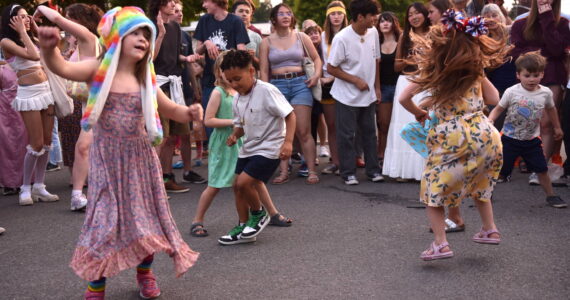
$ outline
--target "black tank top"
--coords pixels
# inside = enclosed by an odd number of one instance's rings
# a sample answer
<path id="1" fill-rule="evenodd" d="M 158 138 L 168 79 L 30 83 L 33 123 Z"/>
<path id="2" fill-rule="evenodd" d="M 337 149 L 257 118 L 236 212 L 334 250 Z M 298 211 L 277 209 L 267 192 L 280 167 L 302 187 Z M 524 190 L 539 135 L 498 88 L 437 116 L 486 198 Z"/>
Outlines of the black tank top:
<path id="1" fill-rule="evenodd" d="M 399 73 L 395 72 L 394 69 L 395 58 L 396 54 L 396 49 L 392 54 L 387 54 L 381 53 L 380 73 L 380 81 L 381 85 L 396 85 Z"/>

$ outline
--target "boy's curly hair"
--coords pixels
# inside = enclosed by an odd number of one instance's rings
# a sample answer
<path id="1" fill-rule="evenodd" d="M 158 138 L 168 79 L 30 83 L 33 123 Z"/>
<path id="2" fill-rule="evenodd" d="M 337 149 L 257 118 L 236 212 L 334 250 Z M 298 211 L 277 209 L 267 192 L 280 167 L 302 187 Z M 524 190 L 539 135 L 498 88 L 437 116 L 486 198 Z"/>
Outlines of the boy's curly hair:
<path id="1" fill-rule="evenodd" d="M 253 58 L 249 52 L 244 50 L 237 50 L 233 49 L 226 52 L 224 58 L 220 65 L 220 69 L 223 71 L 233 68 L 237 68 L 241 69 L 248 68 L 251 64 L 257 71 L 258 67 L 254 62 Z"/>
<path id="2" fill-rule="evenodd" d="M 516 70 L 518 74 L 524 70 L 526 70 L 531 73 L 544 72 L 547 62 L 546 58 L 540 54 L 540 50 L 536 51 L 528 52 L 519 56 L 515 62 Z"/>
<path id="3" fill-rule="evenodd" d="M 455 29 L 447 31 L 440 25 L 432 27 L 426 38 L 415 35 L 413 37 L 413 55 L 407 60 L 407 64 L 418 65 L 418 70 L 411 72 L 411 81 L 417 83 L 420 87 L 420 91 L 431 91 L 434 105 L 440 105 L 459 100 L 474 83 L 484 76 L 484 69 L 498 67 L 504 63 L 506 55 L 510 49 L 506 44 L 506 40 L 496 41 L 485 35 L 478 37 L 474 37 Z"/>

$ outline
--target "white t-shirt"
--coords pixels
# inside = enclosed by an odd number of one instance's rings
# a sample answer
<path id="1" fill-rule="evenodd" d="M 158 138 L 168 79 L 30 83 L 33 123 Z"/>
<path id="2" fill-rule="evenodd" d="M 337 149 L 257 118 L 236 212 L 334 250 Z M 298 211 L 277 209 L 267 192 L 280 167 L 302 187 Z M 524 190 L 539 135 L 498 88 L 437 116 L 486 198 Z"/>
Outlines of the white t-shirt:
<path id="1" fill-rule="evenodd" d="M 285 139 L 286 127 L 284 118 L 292 112 L 293 108 L 279 90 L 274 86 L 258 79 L 251 92 L 247 95 L 235 94 L 233 104 L 234 126 L 243 128 L 245 134 L 243 138 L 244 142 L 239 154 L 239 158 L 250 157 L 256 155 L 260 155 L 270 159 L 278 159 L 280 149 Z"/>
<path id="2" fill-rule="evenodd" d="M 374 88 L 377 60 L 381 57 L 380 49 L 379 36 L 376 28 L 368 28 L 364 36 L 361 36 L 355 32 L 351 26 L 347 26 L 334 36 L 328 62 L 329 64 L 335 67 L 339 67 L 349 74 L 359 77 L 368 83 L 369 90 L 361 91 L 353 84 L 338 78 L 335 79 L 331 91 L 331 95 L 338 101 L 348 106 L 361 107 L 366 107 L 377 100 Z"/>
<path id="3" fill-rule="evenodd" d="M 540 85 L 536 91 L 528 91 L 519 83 L 507 89 L 503 95 L 498 105 L 507 110 L 506 116 L 502 130 L 504 135 L 517 140 L 532 140 L 540 135 L 540 122 L 544 109 L 553 108 L 554 104 L 552 91 L 547 87 Z"/>

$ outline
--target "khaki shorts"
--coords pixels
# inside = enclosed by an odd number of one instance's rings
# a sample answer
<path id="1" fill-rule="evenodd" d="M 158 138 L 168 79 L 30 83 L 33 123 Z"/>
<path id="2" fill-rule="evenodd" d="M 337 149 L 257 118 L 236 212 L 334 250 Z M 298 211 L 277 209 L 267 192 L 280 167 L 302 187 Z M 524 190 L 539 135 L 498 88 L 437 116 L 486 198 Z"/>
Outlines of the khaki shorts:
<path id="1" fill-rule="evenodd" d="M 163 136 L 165 139 L 171 136 L 181 136 L 190 134 L 190 127 L 188 123 L 184 124 L 165 118 L 159 114 L 160 119 L 163 130 Z M 170 97 L 169 89 L 167 84 L 165 84 L 163 89 L 161 88 L 166 95 Z"/>
<path id="2" fill-rule="evenodd" d="M 160 120 L 162 125 L 164 138 L 168 138 L 170 136 L 178 136 L 189 135 L 190 133 L 190 127 L 188 123 L 179 123 L 169 119 L 164 118 L 160 115 Z"/>

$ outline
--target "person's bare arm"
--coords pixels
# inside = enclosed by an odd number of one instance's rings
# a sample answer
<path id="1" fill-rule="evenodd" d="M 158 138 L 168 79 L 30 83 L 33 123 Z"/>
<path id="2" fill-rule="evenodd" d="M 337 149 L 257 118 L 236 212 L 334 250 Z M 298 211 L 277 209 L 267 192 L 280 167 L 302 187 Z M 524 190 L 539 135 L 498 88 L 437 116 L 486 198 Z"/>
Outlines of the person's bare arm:
<path id="1" fill-rule="evenodd" d="M 300 32 L 301 40 L 305 47 L 308 51 L 307 55 L 313 60 L 315 67 L 315 74 L 305 82 L 308 87 L 313 87 L 318 83 L 320 78 L 322 74 L 322 61 L 314 45 L 308 36 L 304 33 Z"/>
<path id="2" fill-rule="evenodd" d="M 222 95 L 218 90 L 214 89 L 211 94 L 206 110 L 204 123 L 206 127 L 216 128 L 229 127 L 233 125 L 233 119 L 220 119 L 215 117 L 219 109 L 220 104 Z"/>
<path id="3" fill-rule="evenodd" d="M 561 140 L 563 137 L 563 131 L 562 131 L 558 116 L 557 110 L 555 106 L 545 109 L 548 115 L 554 131 L 554 139 L 557 140 Z"/>
<path id="4" fill-rule="evenodd" d="M 279 156 L 281 160 L 287 159 L 291 156 L 292 152 L 292 145 L 294 137 L 296 124 L 296 116 L 293 110 L 291 113 L 285 117 L 286 129 L 285 139 L 283 144 L 280 150 L 280 152 Z"/>
<path id="5" fill-rule="evenodd" d="M 241 127 L 234 126 L 232 134 L 230 135 L 226 141 L 226 145 L 230 147 L 236 144 L 238 139 L 244 136 L 244 129 Z"/>
<path id="6" fill-rule="evenodd" d="M 377 99 L 378 103 L 381 101 L 381 91 L 380 72 L 380 59 L 377 59 L 376 62 L 376 67 L 375 82 L 374 86 Z"/>
<path id="7" fill-rule="evenodd" d="M 96 55 L 95 47 L 97 46 L 97 36 L 95 35 L 85 27 L 64 17 L 57 11 L 43 5 L 38 7 L 34 14 L 34 18 L 36 21 L 41 20 L 41 16 L 43 16 L 66 32 L 74 36 L 77 40 L 79 49 L 83 56 L 92 57 Z"/>
<path id="8" fill-rule="evenodd" d="M 403 45 L 402 47 L 403 42 L 403 38 L 404 37 L 400 36 L 397 46 L 394 67 L 394 71 L 398 73 L 402 72 L 406 66 L 406 64 L 403 60 L 407 57 L 406 56 L 403 52 Z"/>
<path id="9" fill-rule="evenodd" d="M 491 112 L 488 117 L 488 118 L 493 124 L 497 119 L 505 110 L 506 109 L 499 105 L 497 105 Z"/>
<path id="10" fill-rule="evenodd" d="M 175 103 L 167 97 L 161 89 L 157 89 L 157 94 L 158 110 L 161 115 L 162 116 L 180 123 L 188 123 L 191 121 L 202 121 L 203 111 L 201 105 L 196 103 L 189 106 L 185 106 L 179 105 Z"/>
<path id="11" fill-rule="evenodd" d="M 269 62 L 268 58 L 269 50 L 269 43 L 268 39 L 271 37 L 266 37 L 268 38 L 263 39 L 262 43 L 261 43 L 259 51 L 260 71 L 260 78 L 262 81 L 269 82 L 270 71 L 269 68 Z"/>
<path id="12" fill-rule="evenodd" d="M 153 57 L 153 61 L 157 57 L 161 47 L 165 34 L 166 29 L 165 29 L 163 20 L 161 15 L 159 11 L 157 18 L 157 27 L 158 33 L 155 41 L 155 45 Z"/>
<path id="13" fill-rule="evenodd" d="M 99 66 L 99 61 L 93 59 L 76 62 L 70 62 L 65 60 L 62 56 L 59 49 L 56 48 L 61 38 L 59 29 L 55 27 L 40 27 L 38 30 L 39 42 L 43 59 L 47 67 L 54 73 L 62 77 L 73 81 L 90 82 L 95 74 Z"/>
<path id="14" fill-rule="evenodd" d="M 430 119 L 427 110 L 424 110 L 419 107 L 412 101 L 412 97 L 416 94 L 419 88 L 418 84 L 411 82 L 402 92 L 398 100 L 403 107 L 408 111 L 414 115 L 417 121 L 423 123 L 426 119 Z"/>
<path id="15" fill-rule="evenodd" d="M 481 84 L 482 90 L 482 94 L 484 99 L 484 103 L 488 105 L 497 105 L 500 99 L 498 90 L 495 87 L 486 77 L 482 80 Z"/>
<path id="16" fill-rule="evenodd" d="M 361 91 L 369 90 L 370 88 L 366 82 L 362 79 L 356 76 L 350 74 L 346 72 L 339 67 L 335 67 L 333 66 L 329 63 L 328 65 L 327 63 L 327 69 L 328 73 L 335 77 L 343 80 L 353 84 Z"/>
<path id="17" fill-rule="evenodd" d="M 0 47 L 7 53 L 11 55 L 20 57 L 29 60 L 36 61 L 40 60 L 40 55 L 32 41 L 28 35 L 26 31 L 23 19 L 17 16 L 10 19 L 10 22 L 9 26 L 16 31 L 19 35 L 24 47 L 21 47 L 11 40 L 7 38 L 1 39 Z"/>

